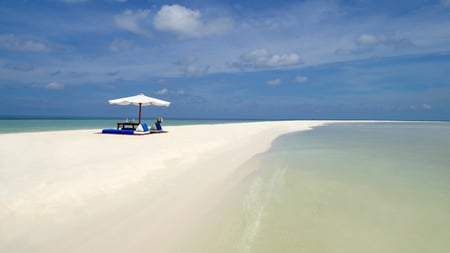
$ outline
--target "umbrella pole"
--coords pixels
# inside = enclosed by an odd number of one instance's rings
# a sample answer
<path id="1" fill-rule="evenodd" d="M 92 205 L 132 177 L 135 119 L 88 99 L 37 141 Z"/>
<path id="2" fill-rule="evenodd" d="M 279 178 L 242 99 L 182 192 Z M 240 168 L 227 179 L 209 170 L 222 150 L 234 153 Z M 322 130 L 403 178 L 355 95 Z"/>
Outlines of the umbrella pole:
<path id="1" fill-rule="evenodd" d="M 142 103 L 139 103 L 139 112 L 138 123 L 141 124 L 141 113 Z"/>

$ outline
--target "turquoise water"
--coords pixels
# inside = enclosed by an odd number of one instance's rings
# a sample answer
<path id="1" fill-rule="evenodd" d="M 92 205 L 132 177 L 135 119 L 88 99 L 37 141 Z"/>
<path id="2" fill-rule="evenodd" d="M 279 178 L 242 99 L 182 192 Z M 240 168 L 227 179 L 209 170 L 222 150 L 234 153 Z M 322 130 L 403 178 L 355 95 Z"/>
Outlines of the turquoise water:
<path id="1" fill-rule="evenodd" d="M 277 139 L 269 151 L 252 159 L 240 169 L 245 170 L 252 168 L 255 172 L 242 183 L 235 197 L 225 209 L 211 241 L 214 248 L 220 249 L 211 252 L 263 252 L 352 253 L 369 252 L 378 253 L 449 252 L 450 245 L 450 124 L 436 122 L 406 123 L 342 123 L 316 128 L 311 131 L 288 134 Z"/>
<path id="2" fill-rule="evenodd" d="M 128 119 L 126 118 L 110 118 L 106 119 L 84 118 L 23 118 L 12 117 L 8 118 L 0 118 L 0 134 L 5 133 L 34 132 L 47 131 L 70 130 L 115 128 L 117 122 L 122 122 Z M 190 119 L 188 120 L 174 119 L 164 119 L 163 126 L 189 125 L 204 124 L 219 124 L 228 123 L 251 122 L 256 120 L 194 120 Z M 143 118 L 142 122 L 152 123 L 156 120 L 153 119 Z M 128 118 L 129 121 L 136 121 L 136 119 Z"/>

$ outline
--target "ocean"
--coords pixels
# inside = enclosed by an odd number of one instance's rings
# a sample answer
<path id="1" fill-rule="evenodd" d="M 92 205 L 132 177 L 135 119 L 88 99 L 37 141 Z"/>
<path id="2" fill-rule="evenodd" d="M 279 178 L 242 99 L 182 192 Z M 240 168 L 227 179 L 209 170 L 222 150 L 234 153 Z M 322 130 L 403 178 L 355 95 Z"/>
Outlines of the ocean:
<path id="1" fill-rule="evenodd" d="M 137 122 L 136 118 L 94 118 L 72 117 L 33 117 L 11 116 L 5 117 L 0 117 L 0 134 L 9 133 L 32 132 L 55 131 L 70 130 L 93 129 L 115 128 L 117 122 L 125 122 L 123 121 Z M 164 119 L 163 126 L 193 125 L 200 124 L 221 124 L 228 123 L 251 122 L 259 121 L 257 120 L 210 119 Z M 142 121 L 151 124 L 155 122 L 155 119 L 151 118 L 143 118 Z"/>
<path id="2" fill-rule="evenodd" d="M 208 248 L 213 251 L 195 249 L 191 252 L 246 252 L 271 253 L 275 252 L 338 253 L 381 253 L 448 252 L 450 248 L 450 166 L 450 122 L 395 122 L 389 123 L 338 123 L 316 128 L 310 131 L 287 134 L 278 138 L 268 152 L 256 156 L 243 165 L 241 169 L 255 171 L 243 181 L 232 199 L 222 206 L 216 227 L 211 228 Z"/>

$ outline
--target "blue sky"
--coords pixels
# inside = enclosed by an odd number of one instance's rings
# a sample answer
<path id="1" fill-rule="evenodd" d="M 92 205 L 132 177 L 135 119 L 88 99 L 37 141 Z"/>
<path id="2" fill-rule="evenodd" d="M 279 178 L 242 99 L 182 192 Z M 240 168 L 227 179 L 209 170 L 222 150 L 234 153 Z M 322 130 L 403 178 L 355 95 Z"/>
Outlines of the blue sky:
<path id="1" fill-rule="evenodd" d="M 226 0 L 208 1 L 198 0 L 173 2 L 136 0 L 5 0 L 0 3 L 0 115 L 99 116 L 134 116 L 137 108 L 108 105 L 107 100 L 141 93 L 173 102 L 169 108 L 148 107 L 143 110 L 144 117 L 162 116 L 176 118 L 363 119 L 450 119 L 450 0 L 368 1 L 364 0 L 346 1 L 236 1 Z"/>

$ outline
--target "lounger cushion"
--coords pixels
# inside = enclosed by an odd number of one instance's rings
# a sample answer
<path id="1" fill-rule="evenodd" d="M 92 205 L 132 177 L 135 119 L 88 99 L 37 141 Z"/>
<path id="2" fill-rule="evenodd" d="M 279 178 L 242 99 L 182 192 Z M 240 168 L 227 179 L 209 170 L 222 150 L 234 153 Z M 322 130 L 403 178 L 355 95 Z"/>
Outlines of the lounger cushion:
<path id="1" fill-rule="evenodd" d="M 123 130 L 111 129 L 104 129 L 103 128 L 102 133 L 117 134 L 127 134 L 131 135 L 134 134 L 135 131 L 133 130 L 125 130 L 121 129 Z"/>

